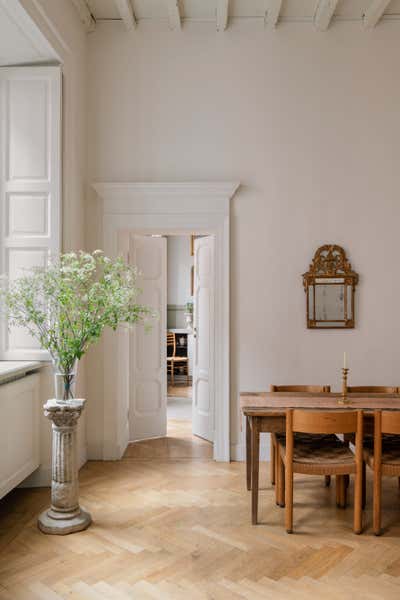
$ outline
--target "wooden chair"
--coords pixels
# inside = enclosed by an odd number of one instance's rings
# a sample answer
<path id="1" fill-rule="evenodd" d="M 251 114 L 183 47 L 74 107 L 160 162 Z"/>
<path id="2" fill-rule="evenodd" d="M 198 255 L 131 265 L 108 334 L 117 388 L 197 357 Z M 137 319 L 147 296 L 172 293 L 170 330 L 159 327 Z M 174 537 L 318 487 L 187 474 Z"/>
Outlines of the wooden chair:
<path id="1" fill-rule="evenodd" d="M 355 472 L 354 519 L 354 532 L 360 534 L 362 529 L 362 475 L 363 453 L 363 411 L 315 411 L 292 409 L 286 409 L 286 437 L 279 439 L 277 448 L 279 468 L 277 472 L 277 494 L 281 505 L 283 496 L 285 500 L 285 524 L 288 534 L 293 532 L 293 474 L 298 473 L 314 475 L 336 475 L 337 483 L 337 501 L 340 506 L 345 507 L 347 491 L 345 483 L 345 476 Z M 348 446 L 336 437 L 336 433 L 356 433 L 356 452 L 354 456 Z M 327 437 L 322 440 L 308 443 L 302 442 L 297 443 L 294 433 L 323 434 Z"/>
<path id="2" fill-rule="evenodd" d="M 348 386 L 347 389 L 348 393 L 392 394 L 399 394 L 400 388 L 396 386 Z M 366 467 L 364 461 L 363 468 L 363 508 L 365 508 L 366 498 Z M 364 432 L 364 444 L 368 444 L 371 448 L 373 441 L 373 436 L 370 431 Z M 354 443 L 354 436 L 349 436 L 345 437 L 346 441 Z M 390 436 L 384 434 L 384 437 L 386 442 L 390 441 Z M 398 480 L 399 488 L 400 486 L 400 476 Z"/>
<path id="3" fill-rule="evenodd" d="M 364 449 L 364 462 L 372 469 L 374 474 L 373 493 L 373 526 L 375 535 L 381 535 L 381 496 L 382 476 L 395 476 L 400 477 L 400 412 L 386 410 L 382 411 L 378 410 L 374 412 L 374 435 L 373 448 L 369 443 Z M 390 434 L 390 439 L 382 438 L 383 434 Z M 394 441 L 395 435 L 397 439 Z"/>
<path id="4" fill-rule="evenodd" d="M 329 385 L 325 386 L 309 385 L 270 385 L 270 392 L 291 392 L 326 393 L 330 393 L 331 389 Z M 277 442 L 276 434 L 272 433 L 271 436 L 270 459 L 270 474 L 271 484 L 275 486 L 277 456 L 276 452 Z M 328 475 L 325 479 L 325 483 L 327 487 L 330 485 L 330 478 Z"/>
<path id="5" fill-rule="evenodd" d="M 171 384 L 174 385 L 174 378 L 175 366 L 184 366 L 186 371 L 187 385 L 189 385 L 189 370 L 188 357 L 176 355 L 176 338 L 175 333 L 167 331 L 167 377 L 169 373 L 171 376 Z"/>

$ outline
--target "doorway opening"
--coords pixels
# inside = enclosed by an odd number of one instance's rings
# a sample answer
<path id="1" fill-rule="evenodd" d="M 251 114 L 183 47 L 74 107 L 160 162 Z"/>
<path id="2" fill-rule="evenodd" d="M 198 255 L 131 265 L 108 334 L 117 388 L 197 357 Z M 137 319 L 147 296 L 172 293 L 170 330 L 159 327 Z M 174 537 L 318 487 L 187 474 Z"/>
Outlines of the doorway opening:
<path id="1" fill-rule="evenodd" d="M 192 433 L 193 369 L 194 332 L 193 325 L 194 273 L 194 251 L 192 235 L 177 235 L 175 236 L 167 236 L 167 324 L 166 339 L 167 361 L 167 436 L 185 432 L 188 437 Z"/>
<path id="2" fill-rule="evenodd" d="M 241 184 L 232 181 L 215 182 L 94 182 L 92 186 L 101 202 L 103 230 L 102 242 L 105 254 L 112 256 L 119 254 L 127 258 L 131 255 L 130 238 L 133 233 L 141 234 L 180 235 L 193 233 L 212 234 L 215 240 L 214 267 L 215 296 L 214 349 L 214 380 L 211 386 L 215 393 L 213 458 L 218 461 L 230 461 L 230 441 L 231 396 L 230 373 L 230 202 Z M 102 387 L 103 410 L 100 417 L 99 432 L 101 455 L 104 460 L 114 460 L 122 457 L 132 437 L 130 429 L 131 417 L 131 394 L 135 384 L 146 403 L 139 403 L 138 409 L 141 419 L 149 418 L 149 424 L 158 409 L 159 390 L 163 384 L 156 376 L 156 365 L 150 383 L 143 378 L 133 381 L 133 368 L 136 352 L 136 363 L 140 370 L 140 359 L 129 331 L 121 327 L 116 337 L 112 332 L 104 337 L 102 353 L 104 360 Z M 163 363 L 160 356 L 157 368 L 160 373 Z M 138 326 L 135 337 L 144 336 Z M 151 345 L 154 339 L 147 338 L 144 343 Z M 153 404 L 148 402 L 149 394 L 153 397 Z M 145 386 L 150 394 L 142 393 Z M 154 255 L 152 261 L 158 264 Z M 143 249 L 142 256 L 148 253 Z M 157 346 L 154 351 L 157 356 Z"/>
<path id="3" fill-rule="evenodd" d="M 140 327 L 134 329 L 131 334 L 131 380 L 129 416 L 130 440 L 129 457 L 139 452 L 143 457 L 143 446 L 153 455 L 153 448 L 167 456 L 172 455 L 176 458 L 212 458 L 214 437 L 215 381 L 215 234 L 181 232 L 172 234 L 129 234 L 129 261 L 138 268 L 140 274 L 138 284 L 142 292 L 141 301 L 156 311 L 159 317 L 149 333 L 144 334 Z"/>

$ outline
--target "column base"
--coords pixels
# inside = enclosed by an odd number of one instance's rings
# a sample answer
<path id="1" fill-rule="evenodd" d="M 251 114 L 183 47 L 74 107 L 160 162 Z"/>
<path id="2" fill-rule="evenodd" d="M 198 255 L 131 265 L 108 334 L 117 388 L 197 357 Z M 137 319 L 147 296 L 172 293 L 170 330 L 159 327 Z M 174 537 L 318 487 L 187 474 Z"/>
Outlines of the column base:
<path id="1" fill-rule="evenodd" d="M 52 509 L 47 509 L 41 513 L 38 519 L 38 527 L 43 533 L 55 535 L 64 535 L 84 530 L 92 523 L 91 515 L 89 513 L 80 508 L 79 510 L 69 514 L 67 513 L 57 513 Z"/>

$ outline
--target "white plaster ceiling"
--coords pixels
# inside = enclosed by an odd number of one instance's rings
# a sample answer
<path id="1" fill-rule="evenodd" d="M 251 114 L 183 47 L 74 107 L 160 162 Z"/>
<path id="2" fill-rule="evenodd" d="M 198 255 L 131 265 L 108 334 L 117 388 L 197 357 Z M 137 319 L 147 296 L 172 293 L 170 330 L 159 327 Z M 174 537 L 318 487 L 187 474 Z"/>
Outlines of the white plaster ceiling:
<path id="1" fill-rule="evenodd" d="M 58 57 L 46 39 L 25 11 L 17 0 L 0 0 L 0 66 L 50 62 L 54 62 Z"/>
<path id="2" fill-rule="evenodd" d="M 283 0 L 280 9 L 278 22 L 314 22 L 314 18 L 321 0 Z M 228 16 L 229 20 L 240 19 L 265 19 L 270 5 L 277 0 L 229 0 Z M 181 20 L 208 21 L 215 22 L 218 0 L 177 0 L 180 11 Z M 130 0 L 134 15 L 137 22 L 150 19 L 168 21 L 168 0 Z M 362 22 L 364 15 L 377 0 L 338 0 L 333 16 L 333 20 L 343 21 L 348 20 Z M 100 22 L 104 20 L 117 20 L 121 19 L 115 0 L 84 0 L 95 20 Z M 391 0 L 384 9 L 380 19 L 400 19 L 400 0 Z"/>

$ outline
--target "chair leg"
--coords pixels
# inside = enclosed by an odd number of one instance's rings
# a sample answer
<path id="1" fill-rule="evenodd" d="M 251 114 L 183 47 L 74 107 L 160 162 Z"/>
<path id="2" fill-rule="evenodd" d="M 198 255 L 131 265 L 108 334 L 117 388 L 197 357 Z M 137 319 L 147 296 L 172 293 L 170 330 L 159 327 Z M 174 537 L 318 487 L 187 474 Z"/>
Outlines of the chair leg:
<path id="1" fill-rule="evenodd" d="M 283 508 L 285 507 L 285 466 L 283 461 L 278 451 L 278 449 L 276 449 L 277 454 L 278 458 L 277 461 L 277 465 L 279 476 L 280 485 L 279 490 L 280 491 L 279 504 L 280 507 Z"/>
<path id="2" fill-rule="evenodd" d="M 171 362 L 171 383 L 173 387 L 174 385 L 174 364 L 172 360 Z"/>
<path id="3" fill-rule="evenodd" d="M 366 464 L 363 460 L 362 475 L 362 509 L 364 510 L 366 506 Z"/>
<path id="4" fill-rule="evenodd" d="M 357 471 L 355 476 L 354 487 L 354 533 L 358 534 L 362 534 L 362 481 L 363 477 L 362 470 L 362 464 Z"/>
<path id="5" fill-rule="evenodd" d="M 331 477 L 330 475 L 326 475 L 325 478 L 325 485 L 326 487 L 330 487 L 331 481 Z"/>
<path id="6" fill-rule="evenodd" d="M 246 474 L 247 490 L 251 490 L 251 433 L 249 417 L 246 416 Z"/>
<path id="7" fill-rule="evenodd" d="M 378 473 L 374 473 L 373 496 L 373 527 L 375 536 L 381 535 L 381 483 L 382 485 L 381 472 Z"/>
<path id="8" fill-rule="evenodd" d="M 270 476 L 271 484 L 275 486 L 276 478 L 276 450 L 277 452 L 275 435 L 272 432 L 270 435 Z"/>
<path id="9" fill-rule="evenodd" d="M 285 476 L 285 524 L 287 533 L 293 533 L 293 465 L 291 461 L 289 463 L 288 461 L 284 470 Z"/>
<path id="10" fill-rule="evenodd" d="M 338 508 L 340 505 L 340 480 L 341 476 L 340 475 L 336 475 L 335 479 L 336 481 L 336 504 Z"/>
<path id="11" fill-rule="evenodd" d="M 274 461 L 275 487 L 275 496 L 276 506 L 280 506 L 282 495 L 282 485 L 281 472 L 279 466 L 279 449 L 277 446 L 274 451 Z"/>
<path id="12" fill-rule="evenodd" d="M 345 476 L 343 475 L 337 475 L 336 478 L 336 502 L 337 506 L 341 508 L 345 508 L 346 504 L 346 498 L 347 494 L 346 493 Z"/>

